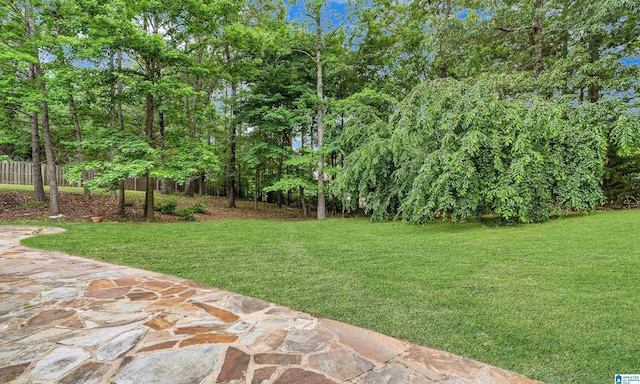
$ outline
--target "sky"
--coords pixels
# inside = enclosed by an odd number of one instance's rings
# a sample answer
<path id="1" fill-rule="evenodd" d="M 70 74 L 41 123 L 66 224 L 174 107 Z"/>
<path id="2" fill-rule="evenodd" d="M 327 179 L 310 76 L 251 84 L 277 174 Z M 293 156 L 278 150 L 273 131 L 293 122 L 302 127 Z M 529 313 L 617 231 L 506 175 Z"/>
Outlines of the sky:
<path id="1" fill-rule="evenodd" d="M 332 18 L 332 22 L 335 24 L 339 24 L 345 16 L 346 12 L 346 5 L 345 1 L 328 1 L 328 10 Z M 288 20 L 293 20 L 303 22 L 309 18 L 304 16 L 305 12 L 303 5 L 297 4 L 299 5 L 289 6 L 288 13 Z"/>

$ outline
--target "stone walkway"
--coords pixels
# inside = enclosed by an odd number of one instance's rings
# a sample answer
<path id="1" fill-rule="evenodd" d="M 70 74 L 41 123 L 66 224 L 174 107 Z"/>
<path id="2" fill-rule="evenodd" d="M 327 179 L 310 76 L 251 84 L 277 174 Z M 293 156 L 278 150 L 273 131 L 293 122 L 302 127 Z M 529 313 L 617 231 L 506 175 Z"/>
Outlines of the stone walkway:
<path id="1" fill-rule="evenodd" d="M 35 250 L 20 246 L 19 240 L 33 235 L 57 233 L 60 229 L 0 226 L 0 383 L 169 383 L 328 384 L 333 383 L 392 384 L 536 383 L 529 379 L 452 354 L 416 345 L 341 323 L 316 317 L 266 302 L 165 275 L 91 260 L 60 253 Z"/>

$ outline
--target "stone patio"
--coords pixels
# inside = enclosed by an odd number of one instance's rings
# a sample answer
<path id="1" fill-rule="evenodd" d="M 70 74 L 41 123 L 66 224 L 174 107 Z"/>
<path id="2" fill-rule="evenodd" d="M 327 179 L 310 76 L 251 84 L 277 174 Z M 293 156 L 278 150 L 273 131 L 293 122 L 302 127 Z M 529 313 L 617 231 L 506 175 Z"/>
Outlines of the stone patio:
<path id="1" fill-rule="evenodd" d="M 20 246 L 19 240 L 33 235 L 58 233 L 61 229 L 7 226 L 0 226 L 0 383 L 169 383 L 327 384 L 334 383 L 390 384 L 537 383 L 524 377 L 459 356 L 406 342 L 367 330 L 300 312 L 270 303 L 166 275 L 87 259 L 55 252 L 47 252 Z"/>

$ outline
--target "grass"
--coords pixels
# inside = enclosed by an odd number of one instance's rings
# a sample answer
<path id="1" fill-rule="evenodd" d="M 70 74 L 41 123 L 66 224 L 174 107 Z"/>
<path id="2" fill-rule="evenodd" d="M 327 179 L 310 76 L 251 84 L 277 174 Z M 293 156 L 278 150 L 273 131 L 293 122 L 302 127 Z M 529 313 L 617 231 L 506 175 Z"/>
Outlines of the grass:
<path id="1" fill-rule="evenodd" d="M 640 373 L 640 211 L 619 211 L 559 219 L 545 224 L 490 228 L 477 223 L 455 225 L 441 221 L 417 227 L 397 222 L 373 223 L 360 219 L 293 222 L 265 221 L 229 221 L 166 224 L 60 223 L 69 231 L 63 234 L 26 239 L 25 245 L 67 252 L 170 274 L 249 295 L 455 353 L 505 368 L 547 383 L 610 383 L 615 373 Z"/>

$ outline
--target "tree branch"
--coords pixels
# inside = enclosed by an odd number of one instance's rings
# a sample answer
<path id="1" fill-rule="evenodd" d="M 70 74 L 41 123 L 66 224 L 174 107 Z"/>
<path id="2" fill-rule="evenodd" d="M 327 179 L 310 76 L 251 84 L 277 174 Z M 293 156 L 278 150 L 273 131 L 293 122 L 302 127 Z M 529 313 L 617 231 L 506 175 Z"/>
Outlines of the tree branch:
<path id="1" fill-rule="evenodd" d="M 329 38 L 333 37 L 333 36 L 336 32 L 342 28 L 346 21 L 347 21 L 357 12 L 354 10 L 345 16 L 341 23 L 335 28 L 331 31 L 327 33 L 327 37 Z"/>
<path id="2" fill-rule="evenodd" d="M 30 116 L 30 114 L 16 107 L 13 107 L 9 105 L 5 105 L 1 107 L 1 108 L 9 110 L 17 113 L 22 114 L 28 117 Z"/>
<path id="3" fill-rule="evenodd" d="M 292 49 L 292 51 L 302 53 L 313 59 L 315 58 L 309 53 L 303 50 L 296 49 Z"/>
<path id="4" fill-rule="evenodd" d="M 521 30 L 533 29 L 536 26 L 525 26 L 521 27 L 512 28 L 498 27 L 494 27 L 494 29 L 504 32 L 510 32 L 508 33 L 515 32 Z"/>

